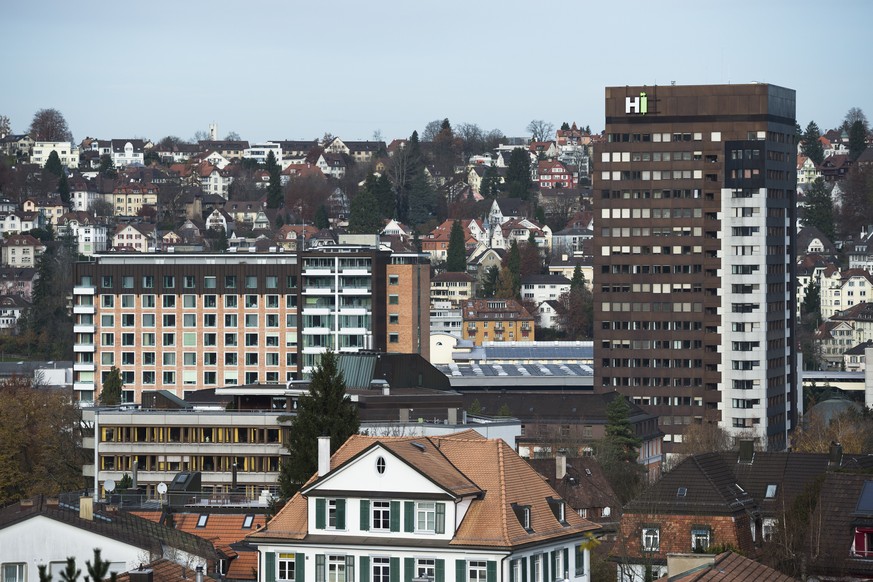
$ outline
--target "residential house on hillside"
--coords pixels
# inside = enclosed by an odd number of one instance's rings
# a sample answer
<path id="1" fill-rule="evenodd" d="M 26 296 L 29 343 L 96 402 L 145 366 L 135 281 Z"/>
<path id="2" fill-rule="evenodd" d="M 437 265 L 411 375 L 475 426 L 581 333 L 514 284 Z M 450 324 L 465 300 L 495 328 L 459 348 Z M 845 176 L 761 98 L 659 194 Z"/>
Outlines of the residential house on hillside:
<path id="1" fill-rule="evenodd" d="M 538 183 L 539 188 L 544 189 L 572 189 L 578 187 L 578 171 L 571 167 L 557 160 L 540 160 L 537 167 Z"/>
<path id="2" fill-rule="evenodd" d="M 89 256 L 106 250 L 108 245 L 108 227 L 103 224 L 98 224 L 94 216 L 83 211 L 65 213 L 58 222 L 58 234 L 63 235 L 68 235 L 75 240 L 78 253 L 85 256 Z"/>
<path id="3" fill-rule="evenodd" d="M 862 269 L 853 269 L 841 270 L 827 269 L 822 273 L 820 282 L 821 314 L 822 318 L 829 318 L 838 312 L 849 308 L 859 303 L 866 302 L 873 297 L 873 273 Z"/>
<path id="4" fill-rule="evenodd" d="M 522 278 L 521 283 L 521 296 L 523 301 L 529 301 L 537 305 L 548 300 L 556 300 L 569 291 L 571 280 L 562 275 L 550 275 L 529 275 Z"/>
<path id="5" fill-rule="evenodd" d="M 16 295 L 0 295 L 0 333 L 16 333 L 19 319 L 21 318 L 23 312 L 31 307 L 31 303 L 20 296 Z"/>
<path id="6" fill-rule="evenodd" d="M 346 172 L 347 166 L 346 161 L 341 154 L 325 152 L 317 158 L 316 166 L 321 170 L 324 175 L 339 179 L 343 178 Z"/>
<path id="7" fill-rule="evenodd" d="M 796 236 L 797 260 L 801 259 L 804 255 L 813 254 L 824 256 L 835 262 L 837 257 L 837 249 L 831 240 L 815 226 L 809 225 L 799 228 Z"/>
<path id="8" fill-rule="evenodd" d="M 80 155 L 78 147 L 70 142 L 60 141 L 56 142 L 44 141 L 36 141 L 33 145 L 30 161 L 42 168 L 47 162 L 52 152 L 56 152 L 60 160 L 61 164 L 67 168 L 76 169 L 79 165 L 79 157 Z"/>
<path id="9" fill-rule="evenodd" d="M 27 198 L 22 204 L 22 210 L 26 213 L 40 213 L 43 217 L 46 224 L 57 226 L 58 221 L 63 214 L 67 212 L 67 208 L 62 202 L 59 196 L 43 198 Z"/>
<path id="10" fill-rule="evenodd" d="M 22 297 L 28 302 L 32 301 L 34 284 L 38 277 L 38 272 L 36 268 L 22 268 L 0 267 L 0 295 L 17 295 Z"/>
<path id="11" fill-rule="evenodd" d="M 2 241 L 0 248 L 0 252 L 2 252 L 2 266 L 17 268 L 31 268 L 36 267 L 38 256 L 45 251 L 45 247 L 41 241 L 28 234 L 15 234 Z"/>
<path id="12" fill-rule="evenodd" d="M 852 163 L 847 154 L 839 154 L 825 158 L 821 165 L 817 168 L 823 178 L 828 182 L 832 182 L 843 179 L 847 173 Z"/>
<path id="13" fill-rule="evenodd" d="M 798 262 L 796 268 L 796 293 L 797 313 L 799 318 L 801 308 L 812 283 L 819 285 L 821 284 L 821 277 L 824 272 L 838 269 L 833 261 L 818 254 L 810 254 L 802 257 Z"/>
<path id="14" fill-rule="evenodd" d="M 857 241 L 847 244 L 844 248 L 845 253 L 849 256 L 849 269 L 862 269 L 873 272 L 873 228 L 867 227 L 862 229 Z"/>
<path id="15" fill-rule="evenodd" d="M 444 272 L 431 277 L 430 298 L 431 302 L 446 301 L 450 303 L 452 308 L 456 308 L 469 299 L 475 297 L 476 279 L 468 274 L 463 272 Z"/>
<path id="16" fill-rule="evenodd" d="M 43 228 L 45 225 L 45 218 L 40 212 L 27 212 L 17 211 L 6 214 L 0 214 L 0 230 L 4 234 L 10 234 L 25 233 L 35 228 Z"/>
<path id="17" fill-rule="evenodd" d="M 155 207 L 157 203 L 158 187 L 152 184 L 131 183 L 116 185 L 112 192 L 110 199 L 113 205 L 116 216 L 136 216 L 144 206 L 150 206 Z"/>
<path id="18" fill-rule="evenodd" d="M 0 136 L 0 151 L 3 155 L 16 158 L 19 161 L 30 156 L 33 147 L 35 143 L 33 139 L 27 134 L 8 134 Z"/>
<path id="19" fill-rule="evenodd" d="M 148 252 L 156 246 L 155 233 L 155 225 L 146 223 L 129 223 L 118 225 L 112 238 L 112 248 L 115 250 L 139 252 L 143 253 Z"/>
<path id="20" fill-rule="evenodd" d="M 265 164 L 271 151 L 277 163 L 281 164 L 283 157 L 283 151 L 281 145 L 276 142 L 264 142 L 257 144 L 251 144 L 244 151 L 243 157 L 256 160 L 260 164 Z"/>
<path id="21" fill-rule="evenodd" d="M 249 142 L 242 140 L 202 140 L 198 142 L 199 151 L 211 151 L 219 153 L 223 157 L 229 160 L 238 160 L 243 158 L 247 149 L 249 148 Z"/>
<path id="22" fill-rule="evenodd" d="M 344 141 L 336 136 L 331 143 L 325 146 L 325 151 L 334 154 L 342 154 L 351 156 L 355 163 L 361 163 L 366 164 L 372 161 L 378 152 L 386 149 L 386 144 L 382 141 Z"/>
<path id="23" fill-rule="evenodd" d="M 447 254 L 454 220 L 447 220 L 436 227 L 427 235 L 421 239 L 422 251 L 429 254 L 432 263 L 443 262 L 447 260 Z M 460 220 L 464 235 L 465 250 L 468 254 L 474 250 L 484 232 L 481 224 L 475 220 Z"/>
<path id="24" fill-rule="evenodd" d="M 111 142 L 111 158 L 114 167 L 120 169 L 129 166 L 139 166 L 144 165 L 145 144 L 143 140 L 139 139 L 113 139 Z"/>
<path id="25" fill-rule="evenodd" d="M 320 582 L 374 581 L 491 582 L 566 580 L 572 582 L 590 582 L 590 556 L 584 539 L 599 527 L 570 510 L 556 492 L 502 440 L 489 440 L 468 431 L 442 437 L 383 437 L 353 436 L 330 457 L 328 437 L 320 439 L 318 474 L 260 531 L 247 538 L 261 553 L 259 582 L 313 580 Z"/>
<path id="26" fill-rule="evenodd" d="M 511 299 L 475 299 L 462 303 L 463 313 L 463 319 L 464 339 L 472 340 L 475 345 L 480 345 L 485 341 L 534 341 L 535 319 L 518 301 Z"/>
<path id="27" fill-rule="evenodd" d="M 531 141 L 528 146 L 528 150 L 540 160 L 556 158 L 558 154 L 558 148 L 555 141 Z"/>
<path id="28" fill-rule="evenodd" d="M 821 175 L 814 162 L 808 157 L 804 155 L 797 155 L 797 184 L 808 184 L 813 182 Z"/>

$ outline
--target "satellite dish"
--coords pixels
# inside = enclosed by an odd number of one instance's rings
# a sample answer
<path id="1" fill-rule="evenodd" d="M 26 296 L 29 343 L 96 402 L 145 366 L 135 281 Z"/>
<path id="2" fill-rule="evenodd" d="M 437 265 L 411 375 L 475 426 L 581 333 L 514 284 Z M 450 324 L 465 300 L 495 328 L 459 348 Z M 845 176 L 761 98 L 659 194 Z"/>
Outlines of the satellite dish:
<path id="1" fill-rule="evenodd" d="M 105 481 L 104 483 L 104 487 L 105 491 L 110 492 L 114 491 L 116 487 L 116 484 L 114 480 L 108 479 L 110 480 Z"/>
<path id="2" fill-rule="evenodd" d="M 162 495 L 166 493 L 168 489 L 167 484 L 162 482 L 157 485 L 157 491 Z"/>

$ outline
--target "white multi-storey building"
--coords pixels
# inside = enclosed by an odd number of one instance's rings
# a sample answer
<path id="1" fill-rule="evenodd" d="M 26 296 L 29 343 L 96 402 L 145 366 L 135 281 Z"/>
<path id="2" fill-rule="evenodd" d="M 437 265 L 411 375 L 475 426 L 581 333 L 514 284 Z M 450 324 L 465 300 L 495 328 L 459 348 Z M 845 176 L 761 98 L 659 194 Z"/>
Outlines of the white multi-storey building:
<path id="1" fill-rule="evenodd" d="M 61 164 L 68 168 L 77 168 L 79 164 L 79 148 L 70 142 L 51 142 L 39 141 L 34 144 L 31 156 L 31 162 L 40 166 L 44 167 L 52 151 L 54 151 L 58 154 Z"/>

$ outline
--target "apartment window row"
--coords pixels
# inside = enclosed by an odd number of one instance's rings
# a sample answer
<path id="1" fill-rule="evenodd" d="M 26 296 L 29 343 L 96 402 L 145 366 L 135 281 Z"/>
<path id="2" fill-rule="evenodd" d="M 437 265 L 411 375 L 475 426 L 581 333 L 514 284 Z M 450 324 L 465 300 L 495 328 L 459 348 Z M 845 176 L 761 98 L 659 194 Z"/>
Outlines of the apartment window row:
<path id="1" fill-rule="evenodd" d="M 601 192 L 601 199 L 621 199 L 628 200 L 653 199 L 657 200 L 662 199 L 701 199 L 701 189 L 665 189 L 643 190 L 615 190 L 603 189 Z M 706 199 L 714 199 L 714 193 L 706 192 Z M 638 212 L 641 209 L 633 209 Z"/>
<path id="2" fill-rule="evenodd" d="M 205 309 L 217 309 L 219 302 L 219 295 L 207 294 L 203 295 L 189 294 L 182 295 L 161 295 L 160 305 L 164 309 L 173 309 L 180 307 L 187 309 L 195 309 L 199 306 Z M 281 304 L 280 295 L 273 294 L 269 295 L 245 294 L 247 295 L 224 295 L 223 303 L 224 309 L 238 309 L 241 303 L 246 309 L 257 309 L 261 304 L 268 309 L 279 309 Z M 113 295 L 103 294 L 100 299 L 102 308 L 113 308 L 117 305 L 122 308 L 136 308 L 136 295 L 132 294 Z M 146 294 L 140 296 L 140 307 L 144 309 L 153 309 L 157 307 L 156 295 Z M 296 308 L 297 304 L 296 295 L 285 295 L 285 308 Z"/>
<path id="3" fill-rule="evenodd" d="M 601 363 L 602 368 L 677 368 L 696 369 L 704 367 L 701 359 L 679 359 L 657 358 L 602 358 Z"/>
<path id="4" fill-rule="evenodd" d="M 642 255 L 699 255 L 704 252 L 702 245 L 674 245 L 670 246 L 627 245 L 623 246 L 601 246 L 601 256 Z M 708 255 L 716 251 L 707 251 Z"/>
<path id="5" fill-rule="evenodd" d="M 703 286 L 699 283 L 637 283 L 633 284 L 620 284 L 611 285 L 605 284 L 600 286 L 601 293 L 623 293 L 638 292 L 660 294 L 695 293 L 699 293 L 703 291 Z"/>
<path id="6" fill-rule="evenodd" d="M 614 152 L 602 152 L 601 157 L 601 163 L 653 162 L 688 161 L 702 161 L 706 160 L 707 163 L 714 163 L 718 161 L 718 156 L 713 154 L 705 156 L 705 159 L 702 151 L 658 151 L 630 152 L 626 151 L 620 152 L 612 151 Z"/>
<path id="7" fill-rule="evenodd" d="M 599 309 L 603 312 L 658 312 L 687 313 L 699 313 L 703 311 L 702 303 L 693 302 L 602 302 Z"/>
<path id="8" fill-rule="evenodd" d="M 240 346 L 240 334 L 243 339 L 242 345 L 246 347 L 280 347 L 280 334 L 261 334 L 257 332 L 251 332 L 242 334 L 234 333 L 204 333 L 191 331 L 179 334 L 182 339 L 180 346 L 185 347 L 219 347 L 219 337 L 223 340 L 222 347 L 229 348 Z M 160 333 L 161 347 L 177 347 L 177 334 L 173 332 Z M 114 347 L 116 343 L 116 332 L 101 332 L 100 337 L 100 347 Z M 136 347 L 137 334 L 132 332 L 119 333 L 122 347 Z M 147 332 L 140 335 L 141 340 L 140 347 L 156 347 L 156 340 L 159 334 Z M 297 332 L 286 332 L 285 347 L 295 346 L 297 342 Z M 93 334 L 77 334 L 77 344 L 88 344 L 93 343 Z"/>
<path id="9" fill-rule="evenodd" d="M 166 455 L 101 455 L 99 470 L 104 471 L 132 471 L 135 466 L 137 470 L 148 471 L 165 471 L 169 472 L 188 471 L 207 471 L 230 472 L 236 464 L 236 471 L 250 473 L 278 472 L 280 464 L 280 455 L 241 456 L 237 455 L 192 455 L 185 461 L 166 461 Z"/>
<path id="10" fill-rule="evenodd" d="M 675 388 L 680 387 L 699 387 L 703 385 L 702 381 L 699 377 L 695 378 L 683 377 L 679 378 L 646 376 L 642 377 L 636 376 L 632 377 L 620 376 L 604 376 L 601 383 L 602 386 L 625 387 L 671 387 Z"/>
<path id="11" fill-rule="evenodd" d="M 702 349 L 704 343 L 700 340 L 616 340 L 612 341 L 608 340 L 604 340 L 600 343 L 603 349 L 622 349 L 645 350 L 679 350 Z"/>
<path id="12" fill-rule="evenodd" d="M 445 534 L 446 507 L 444 502 L 420 501 L 372 500 L 362 499 L 359 503 L 360 531 L 395 532 L 403 531 L 409 533 L 422 533 Z M 347 530 L 346 513 L 347 499 L 334 499 L 316 498 L 315 527 L 321 530 Z"/>
<path id="13" fill-rule="evenodd" d="M 602 329 L 607 330 L 642 330 L 646 331 L 650 330 L 657 331 L 698 331 L 702 329 L 702 324 L 699 320 L 689 321 L 676 320 L 664 321 L 642 320 L 644 321 L 616 321 L 602 320 Z M 630 344 L 622 345 L 603 346 L 603 347 L 626 348 L 630 348 Z"/>
<path id="14" fill-rule="evenodd" d="M 278 428 L 226 427 L 182 427 L 167 426 L 145 427 L 109 426 L 101 426 L 100 441 L 121 443 L 132 442 L 207 443 L 280 443 L 282 434 Z"/>
<path id="15" fill-rule="evenodd" d="M 657 133 L 611 133 L 607 135 L 608 142 L 613 143 L 644 143 L 651 142 L 658 143 L 662 142 L 703 141 L 703 132 L 685 132 L 681 133 L 659 132 Z M 710 132 L 710 141 L 716 142 L 721 141 L 721 132 Z M 764 138 L 763 134 L 760 139 Z"/>
<path id="16" fill-rule="evenodd" d="M 220 282 L 224 289 L 236 289 L 240 288 L 255 289 L 262 287 L 268 289 L 278 289 L 281 280 L 284 284 L 286 289 L 297 289 L 297 275 L 292 275 L 283 277 L 275 276 L 256 276 L 252 275 L 242 276 L 233 275 L 196 277 L 187 275 L 180 277 L 172 275 L 165 275 L 158 277 L 151 275 L 143 275 L 139 280 L 141 289 L 156 289 L 156 283 L 160 281 L 162 289 L 174 289 L 178 288 L 193 289 L 198 287 L 198 280 L 202 289 L 217 289 Z M 120 289 L 134 289 L 138 277 L 127 275 L 123 276 L 103 275 L 100 278 L 100 288 L 105 289 L 116 289 L 116 283 L 120 283 Z"/>
<path id="17" fill-rule="evenodd" d="M 601 171 L 601 180 L 606 181 L 641 180 L 651 181 L 692 179 L 697 180 L 705 179 L 711 182 L 717 182 L 717 175 L 713 174 L 704 174 L 703 170 L 666 170 L 662 171 L 656 170 L 624 170 L 620 171 Z M 741 176 L 731 176 L 734 177 L 743 177 Z"/>
<path id="18" fill-rule="evenodd" d="M 701 397 L 681 396 L 640 396 L 631 398 L 635 404 L 649 406 L 688 406 L 703 407 L 703 402 Z M 687 424 L 690 422 L 678 421 L 672 421 L 670 416 L 660 416 L 659 421 L 663 424 Z"/>

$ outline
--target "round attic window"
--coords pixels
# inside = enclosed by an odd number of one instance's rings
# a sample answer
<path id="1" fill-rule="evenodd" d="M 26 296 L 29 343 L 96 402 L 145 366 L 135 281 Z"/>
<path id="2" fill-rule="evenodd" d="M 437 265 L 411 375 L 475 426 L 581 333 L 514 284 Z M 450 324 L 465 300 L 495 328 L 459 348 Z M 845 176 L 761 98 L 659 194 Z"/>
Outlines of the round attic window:
<path id="1" fill-rule="evenodd" d="M 380 456 L 379 456 L 376 461 L 376 469 L 378 474 L 383 474 L 385 471 L 386 467 L 386 463 L 384 458 Z"/>

